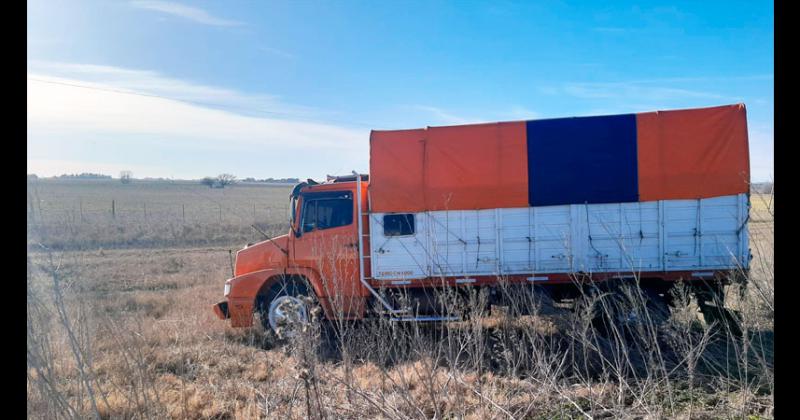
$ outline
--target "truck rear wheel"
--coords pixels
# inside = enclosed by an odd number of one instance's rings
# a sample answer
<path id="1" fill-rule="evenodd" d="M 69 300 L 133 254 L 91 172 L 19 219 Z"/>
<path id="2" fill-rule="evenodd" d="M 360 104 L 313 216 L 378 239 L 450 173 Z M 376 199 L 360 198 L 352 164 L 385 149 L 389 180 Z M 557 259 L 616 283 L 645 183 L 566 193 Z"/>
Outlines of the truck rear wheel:
<path id="1" fill-rule="evenodd" d="M 625 290 L 614 287 L 602 294 L 584 299 L 585 304 L 592 304 L 591 321 L 592 325 L 598 333 L 604 336 L 613 335 L 615 329 L 626 335 L 637 336 L 645 332 L 650 327 L 657 330 L 669 319 L 670 311 L 667 299 L 651 290 L 645 289 L 637 291 L 635 287 Z"/>
<path id="2" fill-rule="evenodd" d="M 735 336 L 740 336 L 743 334 L 741 326 L 741 315 L 737 312 L 727 308 L 724 306 L 725 298 L 724 286 L 719 283 L 702 283 L 694 287 L 694 294 L 696 301 L 705 321 L 707 325 L 714 325 L 723 329 Z"/>

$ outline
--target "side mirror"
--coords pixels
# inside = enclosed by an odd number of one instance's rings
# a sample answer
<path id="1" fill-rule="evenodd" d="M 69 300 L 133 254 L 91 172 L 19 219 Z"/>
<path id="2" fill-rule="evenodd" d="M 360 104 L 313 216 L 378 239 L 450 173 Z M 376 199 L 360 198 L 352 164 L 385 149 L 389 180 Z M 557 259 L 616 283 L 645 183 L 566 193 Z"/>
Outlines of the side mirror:
<path id="1" fill-rule="evenodd" d="M 302 232 L 300 230 L 296 230 L 293 225 L 293 224 L 290 223 L 290 227 L 291 233 L 293 233 L 296 238 L 299 238 L 302 234 Z"/>

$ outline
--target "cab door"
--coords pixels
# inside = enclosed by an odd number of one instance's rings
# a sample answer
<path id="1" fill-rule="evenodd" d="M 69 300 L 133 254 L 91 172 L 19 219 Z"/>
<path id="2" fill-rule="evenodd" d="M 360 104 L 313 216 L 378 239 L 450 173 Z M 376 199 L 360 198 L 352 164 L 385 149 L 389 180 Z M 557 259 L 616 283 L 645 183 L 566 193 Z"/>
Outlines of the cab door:
<path id="1" fill-rule="evenodd" d="M 301 195 L 300 210 L 294 241 L 294 260 L 297 265 L 315 270 L 321 276 L 321 292 L 319 297 L 329 315 L 345 318 L 359 317 L 363 309 L 362 288 L 359 278 L 358 243 L 358 232 L 356 222 L 356 210 L 352 191 L 307 192 Z"/>

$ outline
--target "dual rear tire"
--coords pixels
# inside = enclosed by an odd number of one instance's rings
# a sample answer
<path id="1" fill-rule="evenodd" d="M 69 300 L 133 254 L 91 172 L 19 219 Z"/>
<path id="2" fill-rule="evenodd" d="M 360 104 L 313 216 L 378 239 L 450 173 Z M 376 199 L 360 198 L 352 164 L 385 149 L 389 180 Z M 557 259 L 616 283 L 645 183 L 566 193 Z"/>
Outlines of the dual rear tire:
<path id="1" fill-rule="evenodd" d="M 612 287 L 602 291 L 597 289 L 590 290 L 579 302 L 578 309 L 586 311 L 591 325 L 599 335 L 608 337 L 618 333 L 629 337 L 633 336 L 652 335 L 669 319 L 671 313 L 668 297 L 648 289 L 641 289 L 635 287 Z"/>

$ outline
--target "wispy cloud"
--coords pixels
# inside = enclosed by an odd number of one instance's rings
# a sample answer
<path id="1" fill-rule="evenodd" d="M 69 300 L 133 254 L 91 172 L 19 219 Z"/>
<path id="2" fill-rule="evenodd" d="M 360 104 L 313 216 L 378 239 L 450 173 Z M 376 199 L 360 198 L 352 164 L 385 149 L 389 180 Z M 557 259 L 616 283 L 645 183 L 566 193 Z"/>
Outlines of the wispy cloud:
<path id="1" fill-rule="evenodd" d="M 166 76 L 154 71 L 123 68 L 113 66 L 89 64 L 56 62 L 30 60 L 28 64 L 28 73 L 44 74 L 57 78 L 79 80 L 92 86 L 96 85 L 123 91 L 147 94 L 188 102 L 207 107 L 222 109 L 246 115 L 280 114 L 295 117 L 309 117 L 315 113 L 315 109 L 285 103 L 276 95 L 244 93 L 229 89 L 201 84 Z"/>
<path id="2" fill-rule="evenodd" d="M 445 124 L 451 124 L 455 125 L 476 122 L 475 120 L 456 115 L 439 107 L 424 105 L 412 105 L 408 108 L 427 113 L 433 116 L 437 122 Z"/>
<path id="3" fill-rule="evenodd" d="M 706 89 L 691 88 L 686 86 L 706 83 L 761 80 L 771 80 L 774 76 L 770 74 L 760 74 L 756 75 L 709 77 L 684 77 L 662 78 L 613 82 L 571 82 L 555 85 L 540 86 L 539 91 L 544 94 L 551 95 L 567 95 L 581 99 L 596 100 L 616 100 L 653 102 L 692 99 L 706 99 L 728 101 L 739 101 L 743 98 L 720 94 Z"/>
<path id="4" fill-rule="evenodd" d="M 669 87 L 655 86 L 646 86 L 638 84 L 626 83 L 568 83 L 563 86 L 561 91 L 565 94 L 579 98 L 586 99 L 636 98 L 638 100 L 648 100 L 652 101 L 691 98 L 729 100 L 734 100 L 738 99 L 710 92 Z"/>
<path id="5" fill-rule="evenodd" d="M 251 95 L 233 90 L 193 83 L 163 76 L 155 72 L 106 66 L 62 63 L 39 63 L 38 71 L 28 70 L 27 111 L 29 166 L 48 168 L 52 172 L 77 169 L 77 161 L 89 168 L 117 169 L 123 167 L 141 168 L 143 176 L 167 176 L 192 177 L 224 170 L 239 174 L 246 172 L 268 176 L 320 176 L 338 169 L 330 167 L 331 163 L 352 169 L 366 170 L 368 158 L 368 130 L 310 120 L 315 114 L 307 108 L 285 103 L 270 95 Z M 273 114 L 252 115 L 202 105 L 207 101 L 245 107 L 250 105 L 277 111 Z"/>
<path id="6" fill-rule="evenodd" d="M 187 6 L 179 3 L 173 2 L 154 0 L 133 0 L 130 4 L 134 7 L 158 12 L 170 15 L 202 24 L 214 26 L 239 26 L 244 25 L 244 22 L 226 19 L 214 16 L 205 10 L 199 8 Z"/>
<path id="7" fill-rule="evenodd" d="M 296 55 L 286 51 L 277 48 L 269 47 L 259 47 L 258 50 L 265 52 L 269 54 L 283 57 L 292 59 L 296 58 Z"/>
<path id="8" fill-rule="evenodd" d="M 421 111 L 433 120 L 430 124 L 431 119 L 426 119 L 422 125 L 431 125 L 438 124 L 451 125 L 472 124 L 501 121 L 508 121 L 527 120 L 541 118 L 543 114 L 527 108 L 523 106 L 515 105 L 507 109 L 488 109 L 483 111 L 480 116 L 467 116 L 448 110 L 439 107 L 426 105 L 411 105 L 402 107 L 415 111 Z"/>
<path id="9" fill-rule="evenodd" d="M 542 113 L 520 106 L 514 106 L 508 113 L 503 115 L 508 115 L 508 117 L 503 117 L 503 119 L 525 120 L 529 120 L 542 118 Z"/>

